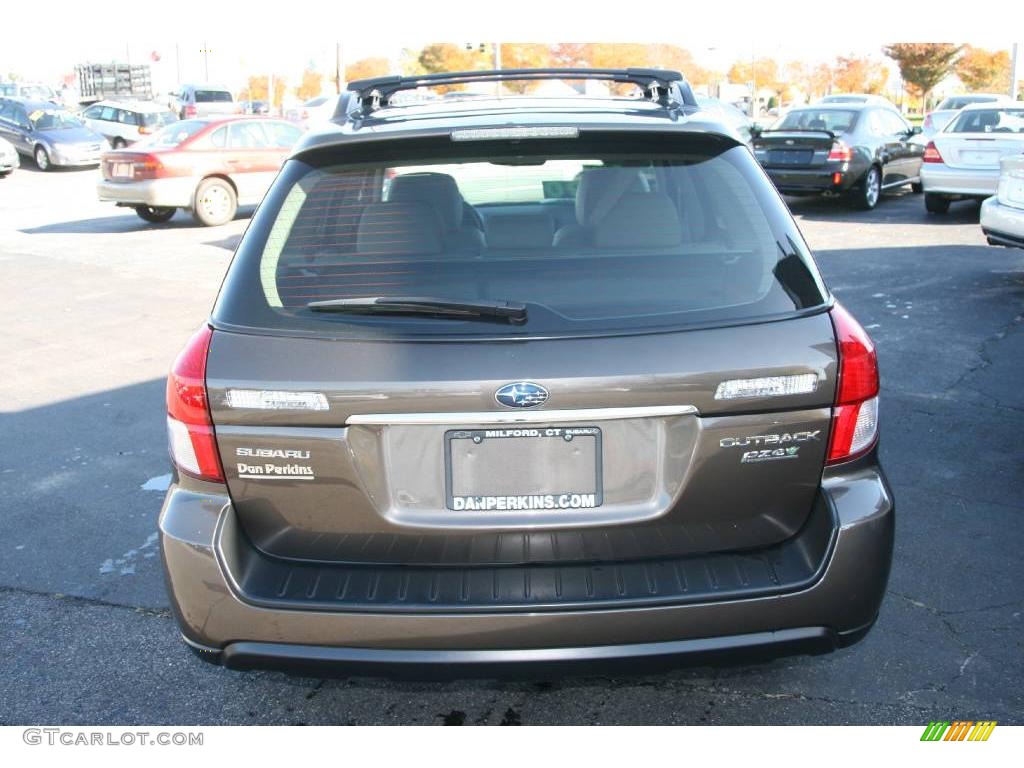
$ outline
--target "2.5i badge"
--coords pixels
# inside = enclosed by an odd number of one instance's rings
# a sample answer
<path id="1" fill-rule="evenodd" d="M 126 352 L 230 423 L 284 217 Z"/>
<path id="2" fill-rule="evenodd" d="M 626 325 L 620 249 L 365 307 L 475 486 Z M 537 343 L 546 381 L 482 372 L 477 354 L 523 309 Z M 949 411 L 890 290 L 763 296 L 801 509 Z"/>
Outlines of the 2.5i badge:
<path id="1" fill-rule="evenodd" d="M 799 448 L 795 446 L 785 448 L 748 451 L 742 454 L 741 463 L 754 463 L 786 459 L 798 458 L 799 452 Z"/>

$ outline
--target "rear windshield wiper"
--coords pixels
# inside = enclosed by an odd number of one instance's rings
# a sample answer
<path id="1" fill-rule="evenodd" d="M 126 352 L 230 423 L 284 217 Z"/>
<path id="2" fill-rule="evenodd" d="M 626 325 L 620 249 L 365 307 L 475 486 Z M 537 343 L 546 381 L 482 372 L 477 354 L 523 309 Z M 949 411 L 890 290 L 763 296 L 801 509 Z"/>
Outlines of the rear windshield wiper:
<path id="1" fill-rule="evenodd" d="M 432 297 L 412 296 L 382 297 L 359 297 L 310 302 L 305 306 L 312 311 L 338 313 L 430 315 L 438 318 L 500 320 L 515 324 L 525 323 L 527 319 L 526 305 L 517 302 L 501 301 L 453 300 Z"/>

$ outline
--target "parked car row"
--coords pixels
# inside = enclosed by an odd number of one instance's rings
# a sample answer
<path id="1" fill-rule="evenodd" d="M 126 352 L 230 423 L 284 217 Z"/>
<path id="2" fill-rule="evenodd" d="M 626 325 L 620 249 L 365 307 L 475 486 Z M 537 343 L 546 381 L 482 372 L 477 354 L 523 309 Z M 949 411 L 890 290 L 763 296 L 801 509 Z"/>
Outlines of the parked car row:
<path id="1" fill-rule="evenodd" d="M 1024 104 L 988 94 L 977 94 L 941 104 L 956 108 L 951 121 L 940 115 L 943 125 L 927 143 L 921 140 L 922 129 L 909 124 L 898 111 L 873 99 L 855 100 L 849 96 L 790 111 L 767 130 L 754 126 L 753 153 L 780 192 L 789 195 L 845 196 L 863 210 L 876 207 L 882 192 L 909 185 L 914 193 L 924 193 L 924 208 L 931 214 L 945 214 L 953 202 L 964 200 L 985 201 L 983 228 L 991 244 L 1024 245 L 1024 222 L 1015 224 L 1024 214 L 1024 175 L 1019 164 L 1024 152 Z"/>

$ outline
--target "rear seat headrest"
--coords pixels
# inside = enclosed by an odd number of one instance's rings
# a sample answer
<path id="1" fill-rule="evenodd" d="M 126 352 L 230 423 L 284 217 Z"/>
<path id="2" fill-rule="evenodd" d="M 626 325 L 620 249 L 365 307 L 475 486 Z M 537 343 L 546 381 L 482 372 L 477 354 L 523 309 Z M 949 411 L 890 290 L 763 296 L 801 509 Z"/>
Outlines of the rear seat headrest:
<path id="1" fill-rule="evenodd" d="M 383 255 L 418 254 L 433 255 L 441 252 L 441 235 L 436 213 L 428 203 L 420 201 L 376 203 L 366 206 L 359 219 L 356 241 L 357 253 Z"/>
<path id="2" fill-rule="evenodd" d="M 550 247 L 554 231 L 553 219 L 545 214 L 511 213 L 509 214 L 491 214 L 486 221 L 486 240 L 489 248 L 520 249 Z"/>
<path id="3" fill-rule="evenodd" d="M 454 178 L 447 174 L 431 172 L 419 172 L 399 175 L 391 180 L 388 198 L 390 202 L 408 202 L 417 201 L 424 202 L 433 207 L 446 231 L 454 230 L 463 224 L 464 201 Z"/>
<path id="4" fill-rule="evenodd" d="M 671 247 L 681 244 L 681 222 L 677 209 L 669 197 L 660 193 L 628 194 L 621 197 L 594 230 L 593 245 L 597 247 L 646 248 Z"/>
<path id="5" fill-rule="evenodd" d="M 627 168 L 609 167 L 587 169 L 581 173 L 575 200 L 575 211 L 578 224 L 585 227 L 597 225 L 621 197 L 628 192 L 644 191 L 643 180 L 636 168 Z"/>

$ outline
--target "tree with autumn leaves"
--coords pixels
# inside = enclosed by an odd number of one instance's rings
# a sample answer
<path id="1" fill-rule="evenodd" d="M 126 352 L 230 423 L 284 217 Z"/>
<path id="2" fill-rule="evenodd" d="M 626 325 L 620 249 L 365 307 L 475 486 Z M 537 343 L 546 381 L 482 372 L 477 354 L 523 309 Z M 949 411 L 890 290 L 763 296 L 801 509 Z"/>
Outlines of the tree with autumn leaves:
<path id="1" fill-rule="evenodd" d="M 1007 93 L 1010 87 L 1011 77 L 1011 58 L 1006 50 L 992 51 L 970 46 L 965 46 L 961 55 L 955 66 L 955 73 L 969 91 L 988 91 L 1000 93 Z"/>
<path id="2" fill-rule="evenodd" d="M 964 46 L 951 43 L 896 43 L 882 47 L 883 52 L 897 63 L 904 82 L 908 89 L 920 97 L 924 106 L 927 107 L 928 96 L 935 87 L 953 71 L 956 62 Z"/>
<path id="3" fill-rule="evenodd" d="M 647 67 L 682 70 L 692 84 L 703 85 L 717 81 L 721 76 L 698 65 L 692 55 L 681 47 L 668 44 L 591 43 L 537 44 L 533 43 L 500 43 L 500 61 L 503 69 L 551 67 L 583 67 L 606 68 Z M 418 52 L 409 52 L 403 61 L 406 74 L 430 73 L 493 68 L 495 43 L 463 45 L 448 43 L 433 43 L 425 46 Z M 530 92 L 536 83 L 512 83 L 504 85 L 506 90 L 516 93 Z"/>

